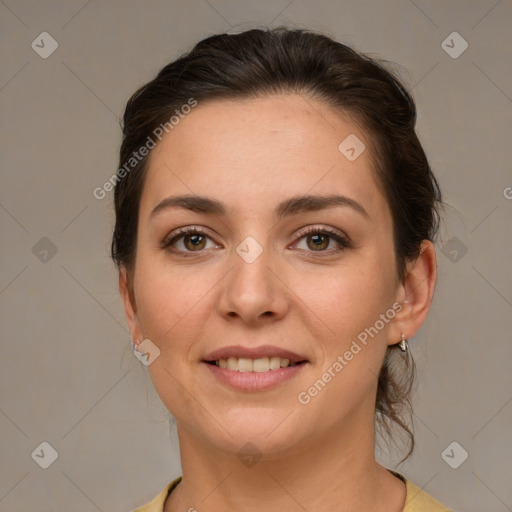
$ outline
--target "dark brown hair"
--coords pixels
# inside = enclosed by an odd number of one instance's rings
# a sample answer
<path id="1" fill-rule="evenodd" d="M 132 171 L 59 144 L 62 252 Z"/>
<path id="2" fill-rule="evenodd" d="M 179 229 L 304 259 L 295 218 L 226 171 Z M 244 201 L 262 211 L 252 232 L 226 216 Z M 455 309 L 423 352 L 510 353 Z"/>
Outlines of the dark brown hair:
<path id="1" fill-rule="evenodd" d="M 440 190 L 415 132 L 416 110 L 413 100 L 402 84 L 384 64 L 328 37 L 311 31 L 280 27 L 267 30 L 254 29 L 237 34 L 218 34 L 199 41 L 191 51 L 165 66 L 154 79 L 136 91 L 127 103 L 123 120 L 123 139 L 120 151 L 120 170 L 160 127 L 167 123 L 172 115 L 193 99 L 199 103 L 219 99 L 254 98 L 277 93 L 300 93 L 323 102 L 360 125 L 368 136 L 372 161 L 391 210 L 397 275 L 401 281 L 405 278 L 406 262 L 417 258 L 422 240 L 434 240 L 439 224 Z M 413 452 L 415 436 L 402 416 L 403 408 L 412 413 L 409 398 L 414 378 L 414 363 L 409 353 L 403 358 L 392 345 L 388 350 L 379 377 L 376 401 L 376 421 L 390 435 L 393 422 L 399 425 L 409 437 L 409 450 L 404 460 Z M 131 272 L 135 266 L 138 215 L 148 156 L 143 158 L 139 158 L 131 171 L 118 175 L 114 196 L 116 220 L 110 253 L 115 263 Z"/>

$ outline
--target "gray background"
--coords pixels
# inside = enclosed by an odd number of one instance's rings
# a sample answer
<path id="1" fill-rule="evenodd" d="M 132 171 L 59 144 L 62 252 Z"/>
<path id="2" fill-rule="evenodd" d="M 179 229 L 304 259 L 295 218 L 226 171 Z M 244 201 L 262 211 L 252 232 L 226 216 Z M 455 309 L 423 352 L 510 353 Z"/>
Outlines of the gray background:
<path id="1" fill-rule="evenodd" d="M 195 42 L 215 32 L 284 24 L 319 30 L 362 51 L 397 63 L 403 80 L 411 87 L 419 109 L 418 131 L 448 203 L 437 248 L 440 275 L 429 320 L 409 343 L 419 367 L 419 383 L 414 397 L 417 450 L 412 458 L 396 468 L 454 510 L 497 512 L 512 510 L 510 478 L 512 409 L 511 355 L 512 239 L 510 232 L 512 185 L 510 154 L 512 106 L 511 3 L 505 0 L 459 1 L 249 1 L 221 0 L 162 1 L 78 0 L 68 1 L 2 0 L 0 4 L 2 75 L 0 81 L 2 187 L 0 217 L 2 244 L 0 291 L 2 314 L 0 511 L 126 511 L 149 500 L 180 472 L 177 438 L 168 421 L 169 416 L 153 389 L 146 369 L 133 355 L 117 288 L 117 276 L 108 254 L 113 219 L 110 194 L 100 201 L 91 193 L 115 172 L 120 138 L 119 119 L 129 95 Z M 45 440 L 59 453 L 49 469 L 42 469 L 30 455 Z M 59 43 L 56 51 L 44 60 L 30 45 L 45 30 Z M 456 30 L 470 46 L 457 59 L 449 55 L 440 44 Z M 452 464 L 461 461 L 464 448 L 470 456 L 455 470 L 440 455 L 455 440 L 460 446 L 449 452 Z M 400 459 L 382 453 L 380 460 L 390 468 Z M 460 40 L 449 44 L 460 51 Z"/>

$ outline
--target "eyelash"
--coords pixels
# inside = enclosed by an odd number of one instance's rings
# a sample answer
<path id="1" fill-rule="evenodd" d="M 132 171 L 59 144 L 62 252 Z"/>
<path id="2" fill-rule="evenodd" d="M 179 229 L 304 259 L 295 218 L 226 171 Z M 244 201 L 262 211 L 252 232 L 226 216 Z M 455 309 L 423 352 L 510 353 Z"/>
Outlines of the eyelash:
<path id="1" fill-rule="evenodd" d="M 341 252 L 351 247 L 350 241 L 339 233 L 339 232 L 329 228 L 321 228 L 312 226 L 301 230 L 297 235 L 297 239 L 300 240 L 309 235 L 314 235 L 318 234 L 325 235 L 337 242 L 342 248 L 332 250 L 312 251 L 305 251 L 311 253 L 316 257 L 323 257 L 323 255 L 330 255 Z M 187 235 L 196 234 L 212 239 L 201 227 L 188 226 L 179 229 L 164 239 L 160 246 L 163 249 L 182 256 L 183 257 L 192 257 L 198 254 L 194 254 L 203 252 L 206 250 L 192 251 L 183 251 L 170 248 L 175 242 Z"/>

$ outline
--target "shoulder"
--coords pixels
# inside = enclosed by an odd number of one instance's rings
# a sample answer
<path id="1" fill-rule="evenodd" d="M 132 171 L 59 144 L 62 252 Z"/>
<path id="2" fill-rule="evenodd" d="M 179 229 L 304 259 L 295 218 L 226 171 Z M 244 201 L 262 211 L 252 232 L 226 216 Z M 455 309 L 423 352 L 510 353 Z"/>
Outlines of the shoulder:
<path id="1" fill-rule="evenodd" d="M 406 500 L 403 512 L 452 512 L 452 511 L 405 477 L 402 477 L 406 485 Z"/>
<path id="2" fill-rule="evenodd" d="M 180 476 L 174 480 L 167 485 L 152 501 L 136 509 L 131 512 L 163 512 L 163 508 L 165 501 L 167 497 L 170 493 L 178 484 L 181 480 L 183 476 Z"/>

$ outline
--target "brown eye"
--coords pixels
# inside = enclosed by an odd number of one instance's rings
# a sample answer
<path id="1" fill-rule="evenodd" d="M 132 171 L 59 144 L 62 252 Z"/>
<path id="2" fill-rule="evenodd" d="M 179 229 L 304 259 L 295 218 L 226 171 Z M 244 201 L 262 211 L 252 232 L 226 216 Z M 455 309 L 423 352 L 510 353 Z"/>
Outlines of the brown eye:
<path id="1" fill-rule="evenodd" d="M 189 234 L 184 236 L 183 235 L 184 246 L 189 250 L 193 251 L 203 249 L 205 245 L 206 241 L 206 237 L 202 235 L 196 234 Z"/>
<path id="2" fill-rule="evenodd" d="M 306 248 L 299 247 L 299 249 L 309 252 L 313 252 L 329 254 L 340 252 L 350 247 L 349 241 L 340 232 L 331 230 L 331 229 L 312 227 L 301 231 L 298 236 L 300 241 L 304 238 Z M 334 247 L 328 250 L 327 250 L 331 244 L 331 242 L 334 242 Z"/>
<path id="3" fill-rule="evenodd" d="M 198 253 L 208 248 L 206 243 L 212 239 L 199 228 L 195 227 L 187 227 L 185 228 L 181 228 L 176 232 L 172 233 L 162 242 L 161 247 L 175 253 L 182 253 L 183 255 L 187 255 L 187 253 Z"/>
<path id="4" fill-rule="evenodd" d="M 325 235 L 325 234 L 318 233 L 316 234 L 310 235 L 306 237 L 307 241 L 311 241 L 313 243 L 309 244 L 308 242 L 308 247 L 312 248 L 314 250 L 321 250 L 327 248 L 329 244 L 329 239 L 330 237 Z"/>

